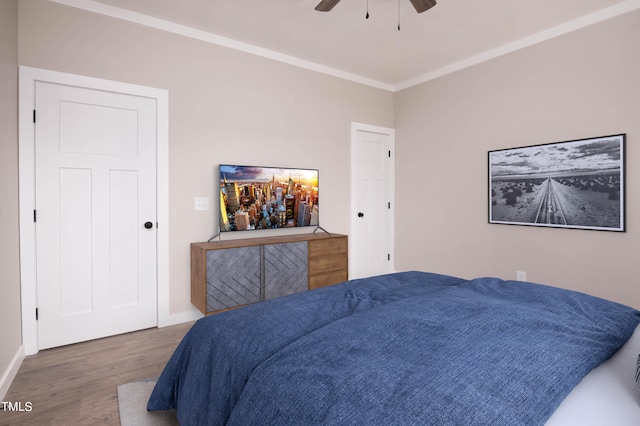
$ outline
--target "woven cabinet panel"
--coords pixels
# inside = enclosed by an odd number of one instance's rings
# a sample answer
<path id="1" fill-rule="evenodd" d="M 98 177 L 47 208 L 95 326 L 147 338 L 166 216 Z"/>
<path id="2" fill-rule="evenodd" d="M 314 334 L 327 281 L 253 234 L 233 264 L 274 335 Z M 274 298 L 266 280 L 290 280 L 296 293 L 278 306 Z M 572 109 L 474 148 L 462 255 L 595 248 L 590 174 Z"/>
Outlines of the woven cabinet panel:
<path id="1" fill-rule="evenodd" d="M 266 300 L 306 290 L 308 289 L 308 241 L 297 242 L 267 245 L 264 246 L 264 283 L 265 287 L 264 298 Z"/>
<path id="2" fill-rule="evenodd" d="M 259 246 L 207 251 L 206 255 L 207 295 L 207 311 L 214 311 L 254 303 L 261 300 L 261 251 Z"/>

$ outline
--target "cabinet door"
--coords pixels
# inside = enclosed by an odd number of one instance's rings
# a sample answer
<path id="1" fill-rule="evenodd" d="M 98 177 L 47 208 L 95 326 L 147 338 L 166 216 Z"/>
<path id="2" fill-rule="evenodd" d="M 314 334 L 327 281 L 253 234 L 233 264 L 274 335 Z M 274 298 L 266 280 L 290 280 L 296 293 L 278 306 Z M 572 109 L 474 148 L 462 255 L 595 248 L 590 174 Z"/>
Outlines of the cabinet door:
<path id="1" fill-rule="evenodd" d="M 261 291 L 261 259 L 259 246 L 245 247 L 207 251 L 206 259 L 207 297 L 207 312 L 235 307 L 260 301 Z"/>
<path id="2" fill-rule="evenodd" d="M 264 279 L 265 289 L 264 298 L 265 300 L 307 290 L 308 286 L 308 274 L 307 270 L 308 254 L 307 241 L 296 242 L 264 245 Z"/>

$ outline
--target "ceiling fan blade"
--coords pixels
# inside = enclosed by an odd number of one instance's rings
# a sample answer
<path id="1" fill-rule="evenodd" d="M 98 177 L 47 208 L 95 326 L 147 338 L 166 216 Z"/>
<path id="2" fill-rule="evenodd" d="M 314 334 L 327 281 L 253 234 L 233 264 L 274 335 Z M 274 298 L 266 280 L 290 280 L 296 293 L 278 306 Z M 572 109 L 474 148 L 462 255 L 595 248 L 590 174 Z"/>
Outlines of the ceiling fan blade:
<path id="1" fill-rule="evenodd" d="M 421 13 L 431 8 L 436 5 L 436 1 L 434 0 L 410 0 L 414 7 L 418 13 Z"/>
<path id="2" fill-rule="evenodd" d="M 322 0 L 315 8 L 316 12 L 317 11 L 327 12 L 333 9 L 333 7 L 341 0 Z"/>

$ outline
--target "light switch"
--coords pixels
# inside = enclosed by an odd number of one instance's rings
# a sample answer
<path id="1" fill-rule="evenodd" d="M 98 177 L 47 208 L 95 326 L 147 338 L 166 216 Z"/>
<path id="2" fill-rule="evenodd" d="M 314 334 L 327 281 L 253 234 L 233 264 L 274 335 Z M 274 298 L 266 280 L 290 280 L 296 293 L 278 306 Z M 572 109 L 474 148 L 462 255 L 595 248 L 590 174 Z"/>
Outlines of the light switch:
<path id="1" fill-rule="evenodd" d="M 195 210 L 198 211 L 205 211 L 209 210 L 209 198 L 205 197 L 196 197 L 195 200 Z"/>

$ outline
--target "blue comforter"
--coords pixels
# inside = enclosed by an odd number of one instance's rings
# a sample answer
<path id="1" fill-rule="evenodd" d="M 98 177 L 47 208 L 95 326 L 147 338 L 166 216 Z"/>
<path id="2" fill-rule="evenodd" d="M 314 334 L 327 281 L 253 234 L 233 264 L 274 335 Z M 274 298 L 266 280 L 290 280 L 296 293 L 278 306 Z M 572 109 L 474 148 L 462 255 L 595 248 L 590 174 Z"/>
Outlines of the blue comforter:
<path id="1" fill-rule="evenodd" d="M 180 425 L 524 425 L 542 425 L 581 378 L 614 353 L 631 336 L 640 318 L 640 313 L 632 308 L 583 294 L 537 284 L 486 278 L 470 280 L 422 272 L 406 272 L 358 280 L 271 300 L 199 320 L 187 334 L 162 372 L 148 403 L 148 410 L 176 409 Z"/>

